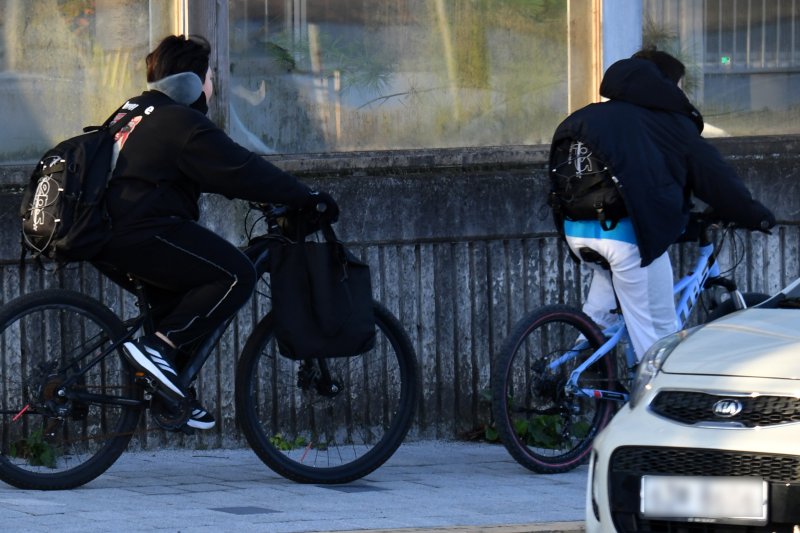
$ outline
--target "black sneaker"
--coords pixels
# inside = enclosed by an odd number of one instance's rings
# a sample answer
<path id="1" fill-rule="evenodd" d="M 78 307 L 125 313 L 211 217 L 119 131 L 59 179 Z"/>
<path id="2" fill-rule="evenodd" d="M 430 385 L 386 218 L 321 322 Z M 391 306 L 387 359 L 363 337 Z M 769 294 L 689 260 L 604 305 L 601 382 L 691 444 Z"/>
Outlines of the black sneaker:
<path id="1" fill-rule="evenodd" d="M 163 391 L 177 398 L 184 398 L 186 395 L 179 385 L 177 379 L 178 375 L 173 365 L 171 355 L 174 350 L 157 338 L 151 337 L 142 337 L 134 341 L 128 341 L 123 344 L 123 351 L 134 366 L 144 372 L 164 386 Z"/>
<path id="2" fill-rule="evenodd" d="M 188 391 L 190 399 L 189 406 L 190 404 L 191 413 L 186 423 L 187 426 L 197 429 L 205 430 L 213 428 L 215 425 L 215 420 L 211 414 L 205 409 L 197 399 L 194 387 L 191 387 Z"/>

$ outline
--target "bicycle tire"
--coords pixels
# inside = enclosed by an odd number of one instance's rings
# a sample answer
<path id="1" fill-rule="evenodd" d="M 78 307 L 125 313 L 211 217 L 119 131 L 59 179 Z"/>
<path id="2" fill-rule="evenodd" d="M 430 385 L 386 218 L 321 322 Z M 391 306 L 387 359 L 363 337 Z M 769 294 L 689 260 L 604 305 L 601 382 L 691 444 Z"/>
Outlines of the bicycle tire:
<path id="1" fill-rule="evenodd" d="M 390 458 L 402 442 L 412 424 L 419 384 L 417 361 L 410 340 L 399 322 L 382 305 L 373 302 L 378 333 L 375 348 L 359 356 L 325 359 L 340 391 L 333 397 L 326 396 L 308 383 L 300 384 L 307 377 L 301 362 L 280 356 L 273 334 L 273 316 L 271 312 L 262 319 L 246 342 L 236 372 L 236 411 L 240 426 L 249 444 L 262 461 L 275 472 L 288 479 L 302 483 L 336 484 L 349 482 L 366 476 Z"/>
<path id="2" fill-rule="evenodd" d="M 590 356 L 605 340 L 601 331 L 589 317 L 579 310 L 563 305 L 548 305 L 532 312 L 516 323 L 497 357 L 492 379 L 493 395 L 492 409 L 499 438 L 513 458 L 521 465 L 537 473 L 550 474 L 566 472 L 584 463 L 589 457 L 593 440 L 599 431 L 607 425 L 616 409 L 614 402 L 565 393 L 565 385 L 571 372 Z M 612 389 L 616 383 L 616 360 L 613 351 L 586 369 L 578 385 Z M 573 359 L 551 371 L 545 367 L 557 355 L 574 348 L 581 335 L 588 341 L 588 346 Z"/>
<path id="3" fill-rule="evenodd" d="M 710 322 L 729 314 L 737 310 L 734 305 L 734 303 L 730 298 L 722 302 L 709 312 L 706 321 Z M 742 293 L 743 298 L 747 307 L 750 307 L 766 301 L 770 296 L 762 293 L 747 292 L 749 293 Z"/>
<path id="4" fill-rule="evenodd" d="M 117 316 L 96 300 L 80 293 L 59 289 L 49 289 L 21 296 L 0 308 L 0 479 L 13 486 L 24 489 L 47 490 L 70 489 L 87 483 L 102 474 L 117 460 L 133 436 L 140 414 L 140 407 L 103 405 L 59 396 L 58 389 L 83 363 L 74 359 L 82 348 L 94 354 L 125 333 L 125 328 Z M 69 391 L 126 396 L 139 399 L 142 393 L 120 351 L 93 365 Z M 73 360 L 73 366 L 66 365 L 66 360 Z M 94 348 L 85 348 L 91 343 Z"/>

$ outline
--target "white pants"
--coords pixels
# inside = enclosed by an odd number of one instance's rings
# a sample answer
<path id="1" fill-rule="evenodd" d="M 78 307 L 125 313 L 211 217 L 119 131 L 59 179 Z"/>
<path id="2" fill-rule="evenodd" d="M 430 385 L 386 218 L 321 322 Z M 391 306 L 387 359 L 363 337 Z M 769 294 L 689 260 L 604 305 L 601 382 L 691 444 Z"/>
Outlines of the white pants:
<path id="1" fill-rule="evenodd" d="M 673 274 L 670 259 L 666 252 L 644 268 L 640 266 L 641 261 L 638 246 L 623 241 L 566 236 L 567 243 L 576 255 L 580 257 L 579 249 L 585 247 L 595 250 L 610 263 L 611 273 L 592 263 L 585 263 L 593 269 L 593 276 L 583 311 L 601 327 L 608 327 L 618 320 L 618 316 L 610 311 L 616 309 L 615 290 L 636 355 L 639 360 L 655 341 L 677 330 L 677 324 L 673 292 Z"/>

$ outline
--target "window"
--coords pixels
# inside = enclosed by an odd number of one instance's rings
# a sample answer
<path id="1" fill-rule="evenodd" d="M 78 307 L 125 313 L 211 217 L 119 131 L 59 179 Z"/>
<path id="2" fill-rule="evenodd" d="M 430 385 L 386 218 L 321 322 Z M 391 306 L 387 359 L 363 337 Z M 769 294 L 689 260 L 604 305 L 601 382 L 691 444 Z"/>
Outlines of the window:
<path id="1" fill-rule="evenodd" d="M 704 116 L 709 134 L 737 136 L 800 133 L 800 33 L 800 0 L 644 0 L 643 42 L 655 44 L 681 58 L 689 70 L 686 89 Z"/>
<path id="2" fill-rule="evenodd" d="M 151 46 L 151 37 L 157 39 L 173 31 L 172 25 L 178 18 L 174 12 L 180 1 L 143 2 L 134 0 L 6 0 L 0 4 L 0 114 L 3 118 L 3 126 L 0 130 L 0 154 L 4 162 L 35 160 L 46 149 L 56 142 L 79 133 L 81 127 L 103 121 L 124 99 L 142 92 L 145 81 L 144 58 Z"/>
<path id="3" fill-rule="evenodd" d="M 229 1 L 231 90 L 231 133 L 237 140 L 262 153 L 322 152 L 410 148 L 430 148 L 547 143 L 567 109 L 567 9 L 564 0 L 233 0 Z"/>

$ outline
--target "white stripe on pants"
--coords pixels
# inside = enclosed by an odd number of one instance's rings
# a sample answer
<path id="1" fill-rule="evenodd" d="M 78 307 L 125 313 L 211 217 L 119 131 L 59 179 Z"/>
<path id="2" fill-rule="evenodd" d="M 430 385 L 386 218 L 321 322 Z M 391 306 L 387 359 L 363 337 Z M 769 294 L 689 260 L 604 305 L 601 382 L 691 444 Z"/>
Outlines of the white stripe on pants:
<path id="1" fill-rule="evenodd" d="M 608 271 L 595 264 L 585 263 L 594 270 L 590 288 L 582 310 L 603 328 L 617 321 L 617 316 L 610 312 L 616 308 L 614 293 L 615 288 L 635 352 L 639 361 L 650 346 L 659 339 L 678 330 L 673 293 L 673 274 L 669 257 L 666 252 L 644 268 L 640 266 L 641 262 L 638 246 L 620 241 L 566 236 L 566 240 L 573 252 L 580 257 L 578 249 L 586 247 L 597 252 L 609 262 L 613 276 Z"/>

